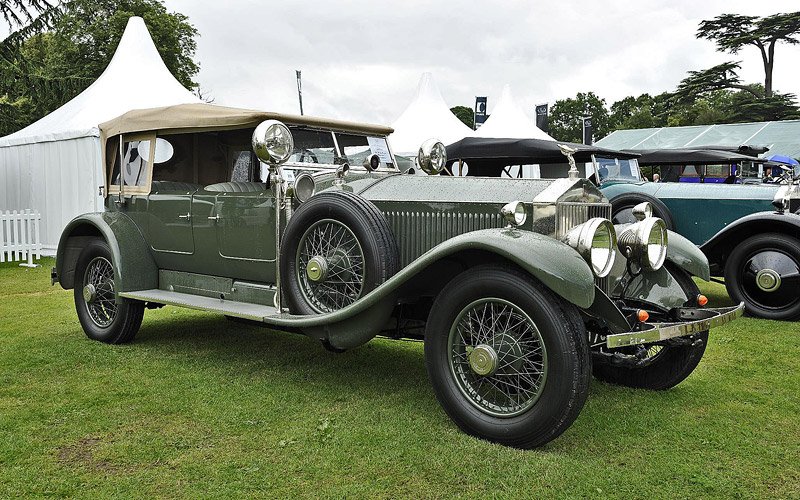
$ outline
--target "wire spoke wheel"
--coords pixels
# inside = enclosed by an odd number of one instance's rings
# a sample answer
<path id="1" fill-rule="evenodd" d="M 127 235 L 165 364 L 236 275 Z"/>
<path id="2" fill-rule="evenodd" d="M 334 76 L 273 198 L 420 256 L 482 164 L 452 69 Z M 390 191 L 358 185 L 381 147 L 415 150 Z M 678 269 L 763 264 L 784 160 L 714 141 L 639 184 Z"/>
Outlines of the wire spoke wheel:
<path id="1" fill-rule="evenodd" d="M 523 413 L 535 404 L 542 392 L 547 374 L 547 357 L 544 343 L 536 324 L 524 311 L 510 302 L 496 298 L 485 298 L 470 303 L 457 316 L 449 333 L 448 344 L 450 369 L 462 394 L 481 411 L 497 417 L 512 417 Z"/>
<path id="2" fill-rule="evenodd" d="M 105 257 L 97 256 L 90 261 L 85 270 L 83 296 L 85 305 L 90 318 L 94 324 L 101 328 L 106 328 L 112 324 L 117 314 L 117 307 L 114 284 L 114 276 L 112 264 Z"/>
<path id="3" fill-rule="evenodd" d="M 355 235 L 345 224 L 333 219 L 323 219 L 310 226 L 301 237 L 296 256 L 296 265 L 297 279 L 302 293 L 309 304 L 318 312 L 323 313 L 338 310 L 356 301 L 361 295 L 364 288 L 365 276 L 364 253 L 360 243 Z"/>

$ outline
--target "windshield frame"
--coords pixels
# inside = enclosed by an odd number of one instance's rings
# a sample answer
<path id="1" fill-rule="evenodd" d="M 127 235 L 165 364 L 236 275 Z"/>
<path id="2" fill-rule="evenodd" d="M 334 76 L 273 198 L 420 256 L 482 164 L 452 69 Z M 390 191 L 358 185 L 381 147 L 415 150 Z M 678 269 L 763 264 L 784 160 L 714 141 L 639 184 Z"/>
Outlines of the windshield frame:
<path id="1" fill-rule="evenodd" d="M 371 138 L 381 139 L 384 143 L 387 151 L 392 161 L 391 166 L 382 161 L 379 168 L 374 170 L 376 172 L 382 172 L 397 173 L 399 170 L 396 157 L 389 144 L 388 137 L 381 135 L 371 135 L 365 132 L 357 132 L 349 131 L 345 132 L 327 129 L 320 129 L 312 127 L 302 127 L 302 129 L 331 134 L 331 138 L 334 146 L 334 163 L 314 162 L 302 162 L 289 160 L 281 166 L 285 169 L 311 171 L 328 171 L 335 170 L 343 164 L 347 162 L 351 170 L 369 172 L 369 170 L 361 163 L 350 163 L 337 137 L 338 134 L 342 134 L 363 136 L 367 142 Z M 301 127 L 290 126 L 290 130 L 296 129 Z M 367 144 L 366 148 L 370 148 Z"/>
<path id="2" fill-rule="evenodd" d="M 623 159 L 611 157 L 600 156 L 593 154 L 591 156 L 593 170 L 594 170 L 593 174 L 596 184 L 600 185 L 607 182 L 613 182 L 617 181 L 626 182 L 642 182 L 643 180 L 640 167 L 636 158 Z M 600 179 L 600 160 L 613 160 L 618 168 L 620 167 L 622 162 L 628 162 L 630 166 L 629 170 L 632 174 L 629 176 L 620 176 L 612 177 L 606 176 L 602 179 Z M 635 170 L 636 175 L 632 175 Z"/>

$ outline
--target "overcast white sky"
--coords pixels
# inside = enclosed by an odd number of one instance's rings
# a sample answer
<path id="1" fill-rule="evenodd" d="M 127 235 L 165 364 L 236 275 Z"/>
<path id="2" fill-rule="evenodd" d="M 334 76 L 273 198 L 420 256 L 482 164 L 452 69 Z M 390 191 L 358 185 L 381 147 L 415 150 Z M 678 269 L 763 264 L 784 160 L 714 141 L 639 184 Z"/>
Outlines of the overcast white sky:
<path id="1" fill-rule="evenodd" d="M 702 69 L 729 59 L 743 60 L 744 81 L 764 81 L 761 60 L 754 47 L 734 56 L 715 52 L 713 43 L 694 38 L 699 21 L 724 13 L 762 15 L 798 10 L 800 2 L 785 0 L 674 0 L 670 1 L 506 0 L 480 2 L 465 0 L 346 1 L 166 0 L 167 9 L 185 14 L 199 31 L 197 58 L 202 68 L 197 78 L 204 92 L 214 97 L 216 103 L 298 113 L 294 69 L 302 69 L 305 113 L 391 124 L 413 97 L 421 72 L 432 71 L 448 105 L 473 105 L 475 95 L 488 95 L 490 112 L 505 83 L 509 83 L 517 100 L 531 116 L 533 105 L 573 96 L 579 91 L 594 91 L 610 104 L 623 96 L 672 90 L 689 70 Z M 800 46 L 781 46 L 776 51 L 775 89 L 800 95 Z"/>

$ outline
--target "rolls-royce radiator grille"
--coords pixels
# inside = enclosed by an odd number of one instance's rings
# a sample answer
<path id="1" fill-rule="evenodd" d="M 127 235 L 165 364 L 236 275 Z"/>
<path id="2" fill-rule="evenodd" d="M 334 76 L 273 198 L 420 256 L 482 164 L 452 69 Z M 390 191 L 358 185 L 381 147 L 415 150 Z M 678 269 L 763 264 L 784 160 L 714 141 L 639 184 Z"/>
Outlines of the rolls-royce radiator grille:
<path id="1" fill-rule="evenodd" d="M 606 203 L 584 203 L 562 202 L 557 204 L 556 215 L 556 238 L 561 239 L 574 227 L 587 221 L 592 218 L 599 217 L 609 219 L 611 218 L 611 205 Z"/>
<path id="2" fill-rule="evenodd" d="M 502 217 L 498 212 L 486 213 L 447 213 L 428 211 L 386 211 L 384 214 L 395 236 L 398 245 L 403 266 L 408 264 L 431 248 L 455 236 L 472 231 L 506 226 Z"/>
<path id="3" fill-rule="evenodd" d="M 557 204 L 556 215 L 556 237 L 560 239 L 564 237 L 572 228 L 585 222 L 592 218 L 599 217 L 609 219 L 611 218 L 611 205 L 606 203 L 583 203 L 563 202 Z M 608 294 L 611 281 L 607 278 L 595 278 L 595 285 Z"/>

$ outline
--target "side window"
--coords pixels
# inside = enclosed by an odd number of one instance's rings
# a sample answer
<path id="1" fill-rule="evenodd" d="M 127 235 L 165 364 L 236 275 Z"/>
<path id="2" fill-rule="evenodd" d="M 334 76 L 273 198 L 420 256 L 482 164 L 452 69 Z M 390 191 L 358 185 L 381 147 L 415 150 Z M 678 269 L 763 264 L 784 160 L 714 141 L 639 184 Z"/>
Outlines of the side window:
<path id="1" fill-rule="evenodd" d="M 233 156 L 233 166 L 231 176 L 231 181 L 238 182 L 248 182 L 252 181 L 256 182 L 260 181 L 256 173 L 254 158 L 255 155 L 249 150 L 237 151 Z"/>
<path id="2" fill-rule="evenodd" d="M 154 145 L 156 137 L 152 134 L 144 136 L 140 135 L 127 136 L 117 137 L 114 152 L 114 160 L 112 166 L 111 182 L 109 188 L 109 193 L 119 193 L 121 185 L 123 193 L 134 194 L 147 194 L 150 190 L 150 185 L 152 177 L 152 168 L 155 150 Z"/>

